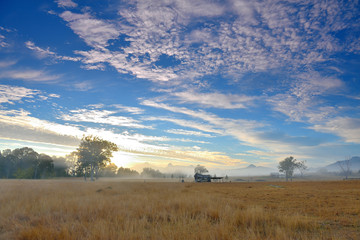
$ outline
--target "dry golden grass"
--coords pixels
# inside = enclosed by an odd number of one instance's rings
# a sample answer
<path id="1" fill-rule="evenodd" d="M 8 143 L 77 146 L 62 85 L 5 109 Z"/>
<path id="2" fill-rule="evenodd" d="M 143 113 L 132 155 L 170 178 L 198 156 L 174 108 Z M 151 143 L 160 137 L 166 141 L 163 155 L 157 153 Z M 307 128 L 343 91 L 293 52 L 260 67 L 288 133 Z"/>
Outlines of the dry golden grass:
<path id="1" fill-rule="evenodd" d="M 360 181 L 314 182 L 273 183 L 266 182 L 250 183 L 182 183 L 106 182 L 102 181 L 93 183 L 89 182 L 58 180 L 39 181 L 23 180 L 0 180 L 0 239 L 134 239 L 282 239 L 360 239 Z"/>

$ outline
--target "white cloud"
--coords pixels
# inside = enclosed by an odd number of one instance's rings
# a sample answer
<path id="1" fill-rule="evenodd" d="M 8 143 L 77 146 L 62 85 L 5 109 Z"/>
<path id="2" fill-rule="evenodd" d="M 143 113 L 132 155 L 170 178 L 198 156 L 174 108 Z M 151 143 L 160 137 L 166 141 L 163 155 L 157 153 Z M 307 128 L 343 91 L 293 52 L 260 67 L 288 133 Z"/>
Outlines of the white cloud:
<path id="1" fill-rule="evenodd" d="M 9 45 L 5 40 L 5 36 L 4 36 L 0 34 L 0 47 L 1 47 L 5 48 L 9 46 Z"/>
<path id="2" fill-rule="evenodd" d="M 0 104 L 3 103 L 7 103 L 14 104 L 14 102 L 16 102 L 20 101 L 24 98 L 34 98 L 34 96 L 39 95 L 41 92 L 39 90 L 35 90 L 22 87 L 15 86 L 3 85 L 0 84 Z"/>
<path id="3" fill-rule="evenodd" d="M 59 7 L 67 7 L 74 8 L 78 6 L 76 3 L 71 0 L 56 0 L 57 3 Z"/>
<path id="4" fill-rule="evenodd" d="M 171 130 L 166 130 L 167 133 L 184 135 L 200 137 L 205 137 L 209 138 L 214 137 L 213 135 L 201 132 L 195 131 L 186 130 L 182 129 L 169 129 Z"/>
<path id="5" fill-rule="evenodd" d="M 318 72 L 310 71 L 295 76 L 296 79 L 287 93 L 276 94 L 275 96 L 270 97 L 267 101 L 272 105 L 274 110 L 280 112 L 289 117 L 290 120 L 295 121 L 301 121 L 313 123 L 317 121 L 320 121 L 328 116 L 333 115 L 336 110 L 330 106 L 322 106 L 322 97 L 338 92 L 343 88 L 344 84 L 342 81 L 335 77 L 321 76 Z"/>
<path id="6" fill-rule="evenodd" d="M 148 118 L 143 118 L 143 120 L 150 121 L 164 121 L 171 122 L 180 126 L 184 127 L 188 127 L 194 129 L 195 129 L 206 132 L 213 133 L 221 135 L 224 135 L 224 131 L 221 129 L 217 129 L 216 126 L 215 126 L 208 124 L 201 123 L 197 121 L 184 120 L 184 119 L 169 117 L 146 117 Z"/>
<path id="7" fill-rule="evenodd" d="M 68 126 L 50 122 L 49 121 L 41 120 L 37 118 L 31 117 L 29 112 L 22 110 L 0 110 L 0 121 L 2 130 L 1 132 L 1 138 L 8 138 L 26 140 L 33 140 L 37 141 L 68 145 L 71 145 L 78 142 L 77 139 L 82 136 L 83 132 L 76 127 Z"/>
<path id="8" fill-rule="evenodd" d="M 331 133 L 341 137 L 347 142 L 356 143 L 360 143 L 360 119 L 356 118 L 342 117 L 337 117 L 327 121 L 323 124 L 316 124 L 310 128 L 320 132 Z"/>
<path id="9" fill-rule="evenodd" d="M 6 68 L 14 65 L 18 62 L 14 60 L 11 60 L 7 61 L 0 61 L 0 68 Z"/>
<path id="10" fill-rule="evenodd" d="M 58 75 L 51 75 L 44 71 L 40 70 L 10 70 L 8 71 L 4 71 L 0 74 L 0 78 L 23 79 L 21 80 L 30 81 L 45 82 L 49 82 L 58 80 L 60 76 Z"/>
<path id="11" fill-rule="evenodd" d="M 72 30 L 84 40 L 89 46 L 102 49 L 108 45 L 108 40 L 115 39 L 119 36 L 119 32 L 114 24 L 104 20 L 99 20 L 92 17 L 89 13 L 79 14 L 73 13 L 69 11 L 66 11 L 59 15 L 68 23 Z"/>
<path id="12" fill-rule="evenodd" d="M 140 114 L 144 113 L 144 110 L 139 108 L 135 107 L 124 106 L 120 104 L 116 104 L 112 105 L 112 106 L 122 111 L 127 112 L 134 114 Z"/>
<path id="13" fill-rule="evenodd" d="M 195 103 L 205 107 L 209 107 L 225 109 L 231 109 L 246 108 L 250 105 L 252 105 L 255 98 L 253 97 L 242 95 L 227 94 L 223 94 L 215 92 L 211 93 L 200 93 L 190 90 L 191 91 L 177 92 L 172 93 L 172 95 L 177 97 L 182 103 Z"/>
<path id="14" fill-rule="evenodd" d="M 57 94 L 49 94 L 48 96 L 52 98 L 60 98 L 61 96 Z"/>
<path id="15" fill-rule="evenodd" d="M 55 56 L 56 54 L 56 53 L 49 50 L 49 48 L 45 49 L 43 49 L 39 47 L 35 46 L 36 45 L 32 42 L 30 41 L 26 41 L 28 42 L 25 42 L 26 47 L 31 50 L 35 51 L 40 58 L 42 58 L 50 56 Z"/>
<path id="16" fill-rule="evenodd" d="M 87 81 L 85 81 L 81 82 L 73 83 L 72 85 L 76 90 L 81 91 L 87 91 L 93 88 L 93 84 L 91 82 Z"/>
<path id="17" fill-rule="evenodd" d="M 60 118 L 66 121 L 79 122 L 84 122 L 99 123 L 106 124 L 123 127 L 136 128 L 143 128 L 152 129 L 152 126 L 146 126 L 139 123 L 140 122 L 130 117 L 118 116 L 113 115 L 117 113 L 116 111 L 100 110 L 78 109 L 80 110 L 73 110 L 68 114 L 63 114 Z"/>
<path id="18" fill-rule="evenodd" d="M 56 53 L 52 51 L 51 51 L 49 47 L 45 49 L 39 47 L 35 45 L 36 44 L 30 41 L 26 41 L 28 42 L 25 42 L 26 47 L 31 50 L 34 51 L 39 58 L 44 58 L 51 57 L 56 60 L 76 61 L 80 61 L 82 59 L 78 57 L 60 56 Z"/>

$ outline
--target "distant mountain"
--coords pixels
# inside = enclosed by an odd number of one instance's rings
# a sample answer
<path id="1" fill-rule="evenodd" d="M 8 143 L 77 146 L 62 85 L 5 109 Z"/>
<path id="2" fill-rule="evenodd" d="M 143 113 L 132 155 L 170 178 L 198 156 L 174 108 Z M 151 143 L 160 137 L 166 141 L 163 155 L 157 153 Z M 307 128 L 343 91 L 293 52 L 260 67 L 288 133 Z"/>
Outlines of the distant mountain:
<path id="1" fill-rule="evenodd" d="M 345 161 L 347 160 L 341 160 L 321 168 L 318 170 L 325 170 L 329 172 L 341 172 L 340 164 L 345 164 Z M 360 157 L 356 156 L 350 159 L 350 167 L 351 171 L 356 172 L 360 170 Z"/>
<path id="2" fill-rule="evenodd" d="M 227 171 L 226 174 L 229 176 L 267 176 L 274 172 L 278 172 L 278 170 L 276 169 L 260 166 L 257 166 L 253 164 L 250 164 L 249 166 L 242 168 L 232 169 Z"/>
<path id="3" fill-rule="evenodd" d="M 257 167 L 253 164 L 251 164 L 244 169 L 247 169 L 255 168 Z"/>

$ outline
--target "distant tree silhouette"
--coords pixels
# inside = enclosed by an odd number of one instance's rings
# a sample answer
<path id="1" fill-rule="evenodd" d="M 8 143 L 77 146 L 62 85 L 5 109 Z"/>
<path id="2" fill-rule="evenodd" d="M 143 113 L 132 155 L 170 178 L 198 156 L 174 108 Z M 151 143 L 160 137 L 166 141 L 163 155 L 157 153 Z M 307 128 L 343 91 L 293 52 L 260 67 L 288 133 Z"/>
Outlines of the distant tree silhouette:
<path id="1" fill-rule="evenodd" d="M 347 159 L 342 161 L 338 161 L 338 165 L 341 171 L 341 174 L 346 177 L 344 178 L 347 179 L 349 178 L 347 177 L 351 175 L 351 159 L 349 156 Z"/>
<path id="2" fill-rule="evenodd" d="M 306 165 L 306 161 L 304 159 L 303 161 L 299 161 L 298 164 L 297 168 L 300 172 L 302 178 L 303 177 L 305 172 L 309 169 L 308 168 Z"/>
<path id="3" fill-rule="evenodd" d="M 158 170 L 157 170 L 150 168 L 143 168 L 143 170 L 141 174 L 142 177 L 146 177 L 159 178 L 163 178 L 165 175 Z"/>
<path id="4" fill-rule="evenodd" d="M 194 170 L 194 173 L 198 173 L 202 174 L 203 173 L 207 173 L 208 171 L 204 166 L 198 165 L 197 165 Z"/>
<path id="5" fill-rule="evenodd" d="M 138 177 L 140 174 L 135 170 L 129 169 L 131 168 L 126 168 L 120 167 L 119 169 L 118 167 L 117 173 L 117 177 Z"/>

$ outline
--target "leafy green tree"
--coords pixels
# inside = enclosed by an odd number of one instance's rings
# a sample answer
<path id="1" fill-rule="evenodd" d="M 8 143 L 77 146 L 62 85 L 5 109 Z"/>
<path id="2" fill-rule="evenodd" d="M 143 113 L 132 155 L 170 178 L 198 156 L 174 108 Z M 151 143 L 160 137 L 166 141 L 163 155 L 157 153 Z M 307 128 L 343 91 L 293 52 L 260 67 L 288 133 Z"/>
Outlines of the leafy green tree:
<path id="1" fill-rule="evenodd" d="M 95 136 L 87 136 L 82 138 L 81 142 L 76 152 L 78 159 L 80 169 L 84 169 L 86 175 L 86 171 L 90 173 L 91 181 L 94 181 L 94 177 L 97 177 L 100 168 L 106 166 L 107 163 L 111 161 L 110 159 L 112 156 L 112 152 L 118 151 L 117 145 L 113 143 L 99 138 Z"/>
<path id="2" fill-rule="evenodd" d="M 286 181 L 288 181 L 289 177 L 292 181 L 293 174 L 295 170 L 295 169 L 307 167 L 305 166 L 305 162 L 301 162 L 297 161 L 294 157 L 291 156 L 286 158 L 283 161 L 279 162 L 278 168 L 280 172 L 284 172 L 285 173 Z"/>
<path id="3" fill-rule="evenodd" d="M 207 173 L 208 171 L 204 166 L 198 165 L 197 165 L 194 170 L 194 173 L 198 173 L 202 174 L 203 173 Z"/>

